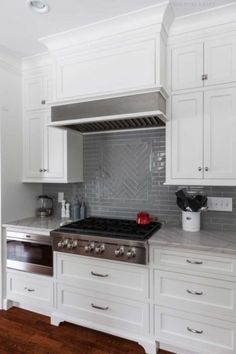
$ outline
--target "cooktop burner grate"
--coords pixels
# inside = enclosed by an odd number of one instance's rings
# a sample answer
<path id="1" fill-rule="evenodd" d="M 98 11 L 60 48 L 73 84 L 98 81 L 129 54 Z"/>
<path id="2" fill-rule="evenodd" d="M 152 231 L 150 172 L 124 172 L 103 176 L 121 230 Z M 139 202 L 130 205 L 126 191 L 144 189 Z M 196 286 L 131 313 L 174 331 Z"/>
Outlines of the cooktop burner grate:
<path id="1" fill-rule="evenodd" d="M 111 219 L 94 217 L 90 217 L 85 219 L 65 225 L 60 228 L 61 231 L 71 232 L 81 234 L 86 234 L 104 236 L 108 236 L 112 238 L 123 238 L 137 240 L 144 240 L 149 238 L 153 233 L 161 228 L 161 223 L 157 222 L 152 222 L 147 225 L 141 225 L 137 224 L 135 220 L 129 220 Z"/>

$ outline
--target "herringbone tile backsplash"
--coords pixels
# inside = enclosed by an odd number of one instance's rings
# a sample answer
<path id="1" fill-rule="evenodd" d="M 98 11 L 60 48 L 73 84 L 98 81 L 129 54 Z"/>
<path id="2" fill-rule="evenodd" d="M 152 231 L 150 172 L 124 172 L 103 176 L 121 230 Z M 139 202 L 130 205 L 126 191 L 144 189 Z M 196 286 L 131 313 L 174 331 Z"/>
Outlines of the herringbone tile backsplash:
<path id="1" fill-rule="evenodd" d="M 85 199 L 88 215 L 122 218 L 134 218 L 139 210 L 145 210 L 155 216 L 170 223 L 180 223 L 181 212 L 176 205 L 175 192 L 179 186 L 167 186 L 163 184 L 165 180 L 165 129 L 147 131 L 101 134 L 84 136 L 84 183 L 76 184 L 44 184 L 44 193 L 54 197 L 56 213 L 60 212 L 57 202 L 57 191 L 64 191 L 66 199 L 72 202 L 77 199 Z M 207 212 L 202 215 L 202 226 L 209 229 L 236 230 L 236 213 L 235 208 L 232 213 L 220 212 Z M 219 196 L 233 197 L 234 207 L 236 203 L 236 187 L 205 187 L 205 191 L 208 196 Z"/>

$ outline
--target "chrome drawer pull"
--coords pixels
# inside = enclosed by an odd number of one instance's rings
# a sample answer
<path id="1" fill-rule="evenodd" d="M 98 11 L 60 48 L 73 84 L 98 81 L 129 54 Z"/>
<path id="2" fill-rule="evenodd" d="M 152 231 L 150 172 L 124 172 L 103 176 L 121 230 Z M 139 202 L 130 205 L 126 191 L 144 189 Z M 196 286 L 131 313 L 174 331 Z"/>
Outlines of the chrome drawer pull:
<path id="1" fill-rule="evenodd" d="M 188 293 L 192 295 L 203 295 L 203 292 L 201 292 L 193 291 L 188 289 L 186 290 L 187 292 Z"/>
<path id="2" fill-rule="evenodd" d="M 99 277 L 107 277 L 110 275 L 106 274 L 102 274 L 91 271 L 91 275 Z"/>
<path id="3" fill-rule="evenodd" d="M 36 290 L 34 289 L 25 287 L 24 290 L 30 292 L 34 292 Z"/>
<path id="4" fill-rule="evenodd" d="M 196 330 L 189 327 L 187 327 L 187 330 L 192 333 L 197 334 L 202 334 L 203 332 L 203 330 Z"/>
<path id="5" fill-rule="evenodd" d="M 102 307 L 95 305 L 92 303 L 91 302 L 91 306 L 96 309 L 101 310 L 107 310 L 110 308 L 108 307 Z"/>
<path id="6" fill-rule="evenodd" d="M 192 261 L 188 259 L 185 261 L 190 264 L 200 265 L 204 263 L 201 261 Z"/>

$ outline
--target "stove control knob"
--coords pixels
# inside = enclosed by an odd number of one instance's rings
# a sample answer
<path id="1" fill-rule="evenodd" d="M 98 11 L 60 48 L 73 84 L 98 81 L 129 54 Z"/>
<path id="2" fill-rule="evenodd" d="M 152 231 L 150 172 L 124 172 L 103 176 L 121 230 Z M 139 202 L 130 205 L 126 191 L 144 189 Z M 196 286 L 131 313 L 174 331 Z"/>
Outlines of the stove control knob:
<path id="1" fill-rule="evenodd" d="M 63 248 L 63 244 L 62 240 L 58 242 L 57 247 L 59 248 Z"/>
<path id="2" fill-rule="evenodd" d="M 72 248 L 77 248 L 79 245 L 78 240 L 74 240 L 72 243 Z"/>
<path id="3" fill-rule="evenodd" d="M 130 258 L 131 258 L 135 257 L 136 253 L 136 251 L 134 247 L 130 249 L 129 249 L 127 253 L 127 257 Z"/>
<path id="4" fill-rule="evenodd" d="M 85 246 L 84 248 L 86 252 L 90 252 L 94 250 L 95 246 L 93 241 L 92 243 L 90 243 L 86 245 Z"/>
<path id="5" fill-rule="evenodd" d="M 67 246 L 67 245 L 69 241 L 68 239 L 63 239 L 65 240 L 60 240 L 57 245 L 59 248 L 63 248 L 63 247 Z"/>
<path id="6" fill-rule="evenodd" d="M 95 248 L 95 253 L 100 254 L 104 252 L 105 248 L 105 244 L 100 244 L 102 245 L 97 245 Z"/>
<path id="7" fill-rule="evenodd" d="M 118 248 L 115 250 L 115 256 L 118 257 L 123 256 L 124 252 L 124 247 L 122 246 Z"/>
<path id="8" fill-rule="evenodd" d="M 73 241 L 69 241 L 66 246 L 68 249 L 72 249 L 73 247 Z"/>

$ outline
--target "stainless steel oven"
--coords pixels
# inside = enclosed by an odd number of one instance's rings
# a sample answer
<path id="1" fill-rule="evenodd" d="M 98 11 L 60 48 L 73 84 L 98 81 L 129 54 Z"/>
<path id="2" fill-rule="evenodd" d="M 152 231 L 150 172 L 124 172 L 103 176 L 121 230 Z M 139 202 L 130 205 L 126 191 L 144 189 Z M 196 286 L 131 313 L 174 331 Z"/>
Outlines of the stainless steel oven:
<path id="1" fill-rule="evenodd" d="M 53 257 L 51 241 L 50 237 L 48 236 L 29 234 L 7 231 L 7 268 L 15 269 L 20 270 L 27 272 L 48 275 L 53 275 Z"/>

